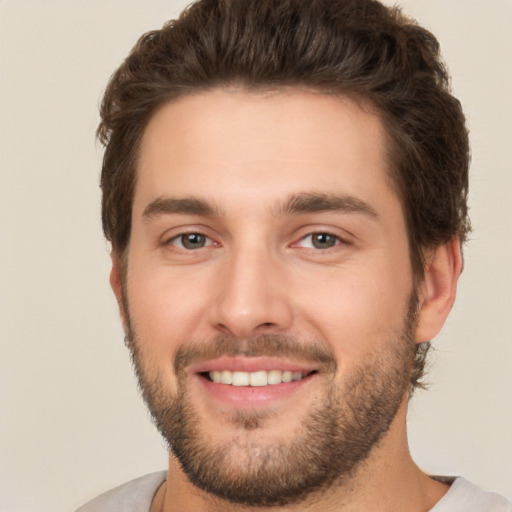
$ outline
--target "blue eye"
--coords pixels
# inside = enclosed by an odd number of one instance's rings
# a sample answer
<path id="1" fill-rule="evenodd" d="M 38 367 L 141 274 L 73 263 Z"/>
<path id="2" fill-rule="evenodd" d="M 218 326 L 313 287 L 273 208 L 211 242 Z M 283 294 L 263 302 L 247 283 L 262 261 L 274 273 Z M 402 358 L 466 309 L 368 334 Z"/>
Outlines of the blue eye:
<path id="1" fill-rule="evenodd" d="M 340 240 L 337 236 L 327 233 L 318 232 L 308 235 L 301 240 L 302 244 L 300 244 L 304 247 L 319 249 L 328 249 L 333 247 L 338 244 Z"/>
<path id="2" fill-rule="evenodd" d="M 181 248 L 189 250 L 199 249 L 211 244 L 210 240 L 205 235 L 198 233 L 188 233 L 177 236 L 170 241 L 175 245 Z"/>

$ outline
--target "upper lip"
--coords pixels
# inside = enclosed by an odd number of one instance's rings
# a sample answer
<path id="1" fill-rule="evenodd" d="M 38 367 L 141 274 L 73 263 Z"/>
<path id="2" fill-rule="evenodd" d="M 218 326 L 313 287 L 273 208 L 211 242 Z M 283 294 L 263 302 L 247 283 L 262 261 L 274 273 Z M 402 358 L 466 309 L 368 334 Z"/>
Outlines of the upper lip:
<path id="1" fill-rule="evenodd" d="M 307 373 L 317 370 L 317 367 L 311 364 L 289 361 L 280 358 L 264 357 L 247 357 L 239 356 L 233 357 L 227 356 L 223 356 L 218 358 L 191 365 L 187 371 L 195 374 L 216 371 L 224 371 L 222 370 L 249 372 L 278 370 Z"/>

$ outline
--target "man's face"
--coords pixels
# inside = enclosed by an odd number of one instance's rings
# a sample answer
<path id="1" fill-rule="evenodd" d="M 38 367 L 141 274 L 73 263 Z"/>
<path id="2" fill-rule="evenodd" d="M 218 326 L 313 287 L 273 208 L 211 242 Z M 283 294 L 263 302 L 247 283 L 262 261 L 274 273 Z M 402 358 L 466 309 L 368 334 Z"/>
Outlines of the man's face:
<path id="1" fill-rule="evenodd" d="M 288 503 L 352 475 L 386 433 L 407 394 L 414 347 L 415 299 L 406 230 L 401 206 L 391 187 L 386 167 L 385 132 L 379 117 L 349 100 L 302 92 L 284 92 L 265 95 L 234 90 L 216 90 L 181 98 L 162 107 L 152 118 L 142 140 L 133 208 L 132 229 L 123 284 L 126 326 L 143 392 L 158 425 L 191 481 L 205 490 L 239 503 L 267 505 Z"/>

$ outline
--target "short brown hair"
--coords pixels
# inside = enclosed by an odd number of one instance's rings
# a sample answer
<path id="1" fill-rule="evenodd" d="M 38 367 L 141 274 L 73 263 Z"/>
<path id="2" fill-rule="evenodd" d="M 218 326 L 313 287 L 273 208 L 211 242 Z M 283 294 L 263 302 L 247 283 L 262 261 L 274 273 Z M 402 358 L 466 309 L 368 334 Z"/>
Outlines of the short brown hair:
<path id="1" fill-rule="evenodd" d="M 369 102 L 381 115 L 389 136 L 388 148 L 391 177 L 402 204 L 407 225 L 412 266 L 416 277 L 423 277 L 424 251 L 456 238 L 463 242 L 469 230 L 467 207 L 469 154 L 468 135 L 460 102 L 450 94 L 449 76 L 439 54 L 439 44 L 433 35 L 395 8 L 388 8 L 373 0 L 199 0 L 160 30 L 151 31 L 141 37 L 127 58 L 111 78 L 103 99 L 98 137 L 105 146 L 101 183 L 103 193 L 102 220 L 105 235 L 117 252 L 123 254 L 129 242 L 138 150 L 144 130 L 153 113 L 163 104 L 182 95 L 218 87 L 239 86 L 251 90 L 274 90 L 292 87 L 301 87 L 330 94 L 346 95 Z"/>

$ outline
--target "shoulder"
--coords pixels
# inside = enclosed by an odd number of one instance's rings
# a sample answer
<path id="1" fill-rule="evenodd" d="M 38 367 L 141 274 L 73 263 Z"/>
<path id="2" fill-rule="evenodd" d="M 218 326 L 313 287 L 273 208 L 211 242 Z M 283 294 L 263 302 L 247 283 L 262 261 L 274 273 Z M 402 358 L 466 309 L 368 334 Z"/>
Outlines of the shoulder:
<path id="1" fill-rule="evenodd" d="M 459 477 L 454 479 L 448 492 L 430 512 L 512 512 L 512 504 L 505 498 L 495 493 L 485 491 L 463 478 Z"/>
<path id="2" fill-rule="evenodd" d="M 121 510 L 124 512 L 148 512 L 154 495 L 161 484 L 165 481 L 167 473 L 164 471 L 152 473 L 128 482 L 104 493 L 95 498 L 78 509 L 76 512 L 117 512 Z"/>

